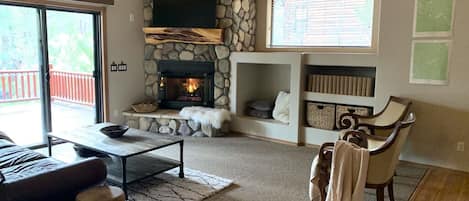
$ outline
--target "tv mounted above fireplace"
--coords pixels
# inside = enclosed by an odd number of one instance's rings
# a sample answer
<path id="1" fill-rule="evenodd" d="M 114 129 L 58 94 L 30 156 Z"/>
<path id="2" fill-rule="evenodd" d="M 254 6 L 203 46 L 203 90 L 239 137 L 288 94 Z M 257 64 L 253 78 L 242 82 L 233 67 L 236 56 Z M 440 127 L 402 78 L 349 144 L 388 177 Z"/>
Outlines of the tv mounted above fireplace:
<path id="1" fill-rule="evenodd" d="M 153 9 L 153 27 L 167 27 L 190 28 L 216 28 L 216 8 L 217 0 L 154 0 Z"/>

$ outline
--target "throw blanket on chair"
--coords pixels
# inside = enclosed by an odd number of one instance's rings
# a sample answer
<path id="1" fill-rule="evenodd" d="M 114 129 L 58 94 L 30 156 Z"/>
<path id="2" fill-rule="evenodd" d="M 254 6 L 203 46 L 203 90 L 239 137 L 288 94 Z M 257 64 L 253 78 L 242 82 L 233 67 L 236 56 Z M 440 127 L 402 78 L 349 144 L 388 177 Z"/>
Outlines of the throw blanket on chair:
<path id="1" fill-rule="evenodd" d="M 320 173 L 322 160 L 321 162 L 318 156 L 316 156 L 313 160 L 311 167 L 310 179 L 309 186 L 309 196 L 311 201 L 321 201 L 321 188 L 319 184 L 320 180 Z"/>
<path id="2" fill-rule="evenodd" d="M 369 152 L 367 149 L 361 148 L 358 145 L 340 140 L 335 143 L 326 143 L 322 145 L 317 156 L 314 159 L 312 163 L 309 187 L 309 195 L 311 201 L 363 201 L 369 157 Z"/>
<path id="3" fill-rule="evenodd" d="M 354 144 L 340 140 L 335 143 L 332 160 L 330 181 L 327 194 L 326 201 L 362 201 L 364 198 L 364 194 L 369 158 L 369 152 L 366 148 L 361 148 Z"/>
<path id="4" fill-rule="evenodd" d="M 193 106 L 191 107 L 185 107 L 181 110 L 179 114 L 183 117 L 185 118 L 189 118 L 204 125 L 213 125 L 211 126 L 219 130 L 222 126 L 223 122 L 231 120 L 231 116 L 230 112 L 224 109 L 207 108 L 205 107 Z"/>

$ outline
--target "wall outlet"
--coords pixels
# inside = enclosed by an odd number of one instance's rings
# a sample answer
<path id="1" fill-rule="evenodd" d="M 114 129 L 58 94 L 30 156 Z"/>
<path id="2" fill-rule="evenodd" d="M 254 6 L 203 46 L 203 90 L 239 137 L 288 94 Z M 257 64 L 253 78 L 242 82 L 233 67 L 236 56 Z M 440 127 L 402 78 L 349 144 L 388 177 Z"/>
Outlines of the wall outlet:
<path id="1" fill-rule="evenodd" d="M 457 149 L 456 147 L 457 151 L 462 152 L 464 152 L 464 144 L 465 146 L 464 142 L 458 142 L 457 145 Z"/>

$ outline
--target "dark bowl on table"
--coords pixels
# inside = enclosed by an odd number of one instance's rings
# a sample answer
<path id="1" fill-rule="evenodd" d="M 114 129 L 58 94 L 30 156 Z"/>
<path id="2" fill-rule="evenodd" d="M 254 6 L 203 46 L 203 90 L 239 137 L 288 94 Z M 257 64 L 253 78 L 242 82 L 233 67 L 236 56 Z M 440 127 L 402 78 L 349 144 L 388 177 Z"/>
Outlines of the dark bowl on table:
<path id="1" fill-rule="evenodd" d="M 128 126 L 118 125 L 114 125 L 112 126 L 108 126 L 100 129 L 101 132 L 111 138 L 118 138 L 124 135 L 125 133 L 129 128 Z"/>

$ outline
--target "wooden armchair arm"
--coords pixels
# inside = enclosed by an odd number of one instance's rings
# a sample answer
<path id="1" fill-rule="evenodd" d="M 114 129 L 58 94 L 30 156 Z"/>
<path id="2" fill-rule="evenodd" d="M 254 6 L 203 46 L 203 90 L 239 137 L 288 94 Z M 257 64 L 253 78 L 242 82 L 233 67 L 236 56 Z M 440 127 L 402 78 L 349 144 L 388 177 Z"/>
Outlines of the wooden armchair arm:
<path id="1" fill-rule="evenodd" d="M 340 122 L 339 120 L 340 128 L 341 129 L 352 129 L 356 130 L 360 128 L 361 127 L 365 127 L 371 130 L 371 134 L 374 134 L 373 130 L 378 129 L 389 129 L 394 128 L 396 122 L 393 122 L 386 125 L 378 125 L 370 123 L 369 124 L 369 120 L 371 120 L 378 117 L 376 116 L 378 115 L 366 116 L 349 113 L 345 113 L 340 116 Z"/>
<path id="2" fill-rule="evenodd" d="M 368 116 L 360 115 L 352 113 L 343 113 L 339 118 L 340 129 L 356 129 L 360 123 L 360 120 L 363 119 L 371 119 L 377 117 L 374 115 Z"/>

